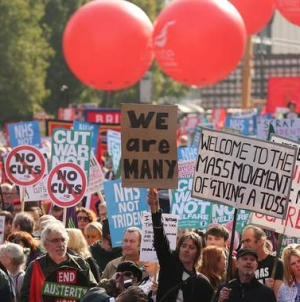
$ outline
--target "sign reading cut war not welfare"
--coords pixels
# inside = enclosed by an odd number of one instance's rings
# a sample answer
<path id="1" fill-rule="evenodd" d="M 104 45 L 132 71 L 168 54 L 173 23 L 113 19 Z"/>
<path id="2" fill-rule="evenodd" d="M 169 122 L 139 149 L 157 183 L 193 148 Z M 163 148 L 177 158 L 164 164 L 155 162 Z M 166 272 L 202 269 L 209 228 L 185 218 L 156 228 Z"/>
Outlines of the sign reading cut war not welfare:
<path id="1" fill-rule="evenodd" d="M 122 130 L 121 134 L 122 150 L 122 187 L 144 187 L 149 188 L 153 187 L 166 188 L 177 188 L 178 184 L 177 146 L 176 141 L 177 106 L 167 105 L 161 106 L 153 105 L 122 104 Z"/>
<path id="2" fill-rule="evenodd" d="M 295 162 L 296 152 L 296 148 L 289 146 L 217 131 L 209 129 L 203 128 L 201 135 L 193 182 L 192 197 L 211 200 L 238 208 L 249 210 L 279 218 L 284 218 L 288 204 Z"/>

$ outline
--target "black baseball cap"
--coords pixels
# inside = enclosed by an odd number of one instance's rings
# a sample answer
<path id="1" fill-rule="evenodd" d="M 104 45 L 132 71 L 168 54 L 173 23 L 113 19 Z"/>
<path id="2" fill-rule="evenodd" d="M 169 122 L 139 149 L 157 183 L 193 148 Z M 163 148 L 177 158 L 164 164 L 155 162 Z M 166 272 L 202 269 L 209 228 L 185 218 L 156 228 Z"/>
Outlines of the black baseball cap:
<path id="1" fill-rule="evenodd" d="M 140 282 L 142 278 L 142 271 L 134 262 L 130 261 L 124 261 L 126 262 L 121 262 L 117 267 L 116 273 L 117 272 L 132 272 L 133 276 L 135 276 L 137 278 L 138 282 Z"/>
<path id="2" fill-rule="evenodd" d="M 256 259 L 257 260 L 258 260 L 258 256 L 256 252 L 257 251 L 252 250 L 254 249 L 248 248 L 244 248 L 242 249 L 241 249 L 237 252 L 236 257 L 238 259 L 243 256 L 249 254 L 253 255 Z"/>
<path id="3" fill-rule="evenodd" d="M 92 288 L 85 294 L 80 301 L 81 302 L 115 302 L 115 299 L 107 294 L 103 288 L 95 287 Z"/>

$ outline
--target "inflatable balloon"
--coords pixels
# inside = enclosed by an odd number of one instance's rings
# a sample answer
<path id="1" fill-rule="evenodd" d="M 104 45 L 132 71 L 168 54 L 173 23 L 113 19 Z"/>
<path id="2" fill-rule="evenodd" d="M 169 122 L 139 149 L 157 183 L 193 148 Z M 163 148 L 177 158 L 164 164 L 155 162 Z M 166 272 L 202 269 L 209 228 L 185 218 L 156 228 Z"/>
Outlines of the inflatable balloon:
<path id="1" fill-rule="evenodd" d="M 226 0 L 178 0 L 171 3 L 162 10 L 154 24 L 153 41 L 154 54 L 159 65 L 166 74 L 175 80 L 185 85 L 206 86 L 217 82 L 225 78 L 236 67 L 242 56 L 245 48 L 246 38 L 246 33 L 244 23 L 240 15 L 231 3 Z"/>
<path id="2" fill-rule="evenodd" d="M 68 22 L 64 31 L 63 40 L 63 51 L 67 64 L 76 77 L 85 84 L 91 87 L 103 90 L 117 90 L 126 88 L 138 82 L 149 68 L 153 60 L 152 41 L 153 25 L 147 15 L 137 6 L 127 1 L 119 0 L 96 0 L 88 3 L 75 12 Z"/>
<path id="3" fill-rule="evenodd" d="M 275 9 L 275 5 L 274 0 L 229 0 L 237 9 L 241 15 L 245 23 L 247 34 L 249 36 L 259 32 L 265 27 L 273 15 Z"/>
<path id="4" fill-rule="evenodd" d="M 275 0 L 275 5 L 278 10 L 283 17 L 290 22 L 296 25 L 300 26 L 300 5 L 299 1 L 291 0 Z"/>

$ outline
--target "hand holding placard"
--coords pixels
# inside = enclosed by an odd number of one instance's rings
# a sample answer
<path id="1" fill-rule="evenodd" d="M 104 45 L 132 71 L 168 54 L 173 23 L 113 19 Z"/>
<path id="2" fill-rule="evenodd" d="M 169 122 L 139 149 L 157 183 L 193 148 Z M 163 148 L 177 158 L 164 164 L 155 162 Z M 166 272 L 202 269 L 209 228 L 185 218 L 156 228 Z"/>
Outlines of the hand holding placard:
<path id="1" fill-rule="evenodd" d="M 157 189 L 153 188 L 150 188 L 148 191 L 147 201 L 150 207 L 151 211 L 151 213 L 157 213 L 159 209 L 158 196 L 158 194 Z"/>

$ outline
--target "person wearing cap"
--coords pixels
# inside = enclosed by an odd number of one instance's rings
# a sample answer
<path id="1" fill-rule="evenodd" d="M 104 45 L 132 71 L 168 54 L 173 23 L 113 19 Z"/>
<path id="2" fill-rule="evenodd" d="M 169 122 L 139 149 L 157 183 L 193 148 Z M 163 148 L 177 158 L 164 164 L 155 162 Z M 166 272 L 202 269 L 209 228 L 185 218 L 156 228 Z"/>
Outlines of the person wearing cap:
<path id="1" fill-rule="evenodd" d="M 134 262 L 130 261 L 124 261 L 119 264 L 117 268 L 116 273 L 113 277 L 120 291 L 121 292 L 122 292 L 132 285 L 138 285 L 142 279 L 142 271 Z"/>
<path id="2" fill-rule="evenodd" d="M 258 266 L 258 257 L 257 253 L 253 249 L 247 248 L 243 248 L 238 251 L 236 255 L 236 265 L 238 273 L 237 278 L 232 280 L 226 285 L 219 289 L 213 302 L 240 302 L 247 301 L 260 302 L 276 302 L 276 298 L 273 290 L 260 283 L 255 276 L 255 272 Z"/>
<path id="3" fill-rule="evenodd" d="M 243 229 L 241 242 L 243 248 L 250 248 L 256 251 L 258 258 L 258 266 L 255 274 L 258 281 L 273 289 L 273 290 L 277 298 L 279 288 L 283 282 L 283 263 L 281 259 L 278 259 L 278 263 L 277 263 L 274 278 L 272 275 L 273 268 L 275 261 L 275 256 L 271 255 L 271 251 L 267 246 L 267 237 L 265 232 L 260 228 L 256 226 L 252 225 L 248 225 Z"/>
<path id="4" fill-rule="evenodd" d="M 160 266 L 156 301 L 165 302 L 174 302 L 178 301 L 193 302 L 199 301 L 204 302 L 210 302 L 214 295 L 214 290 L 207 277 L 202 274 L 197 272 L 196 268 L 200 259 L 202 242 L 200 236 L 195 232 L 187 232 L 183 234 L 177 242 L 176 251 L 171 251 L 162 220 L 162 213 L 159 207 L 157 190 L 151 189 L 148 193 L 148 203 L 151 209 L 154 237 L 154 246 Z"/>
<path id="5" fill-rule="evenodd" d="M 103 288 L 95 287 L 93 287 L 81 298 L 80 302 L 115 302 L 115 300 L 114 298 L 109 296 Z"/>

